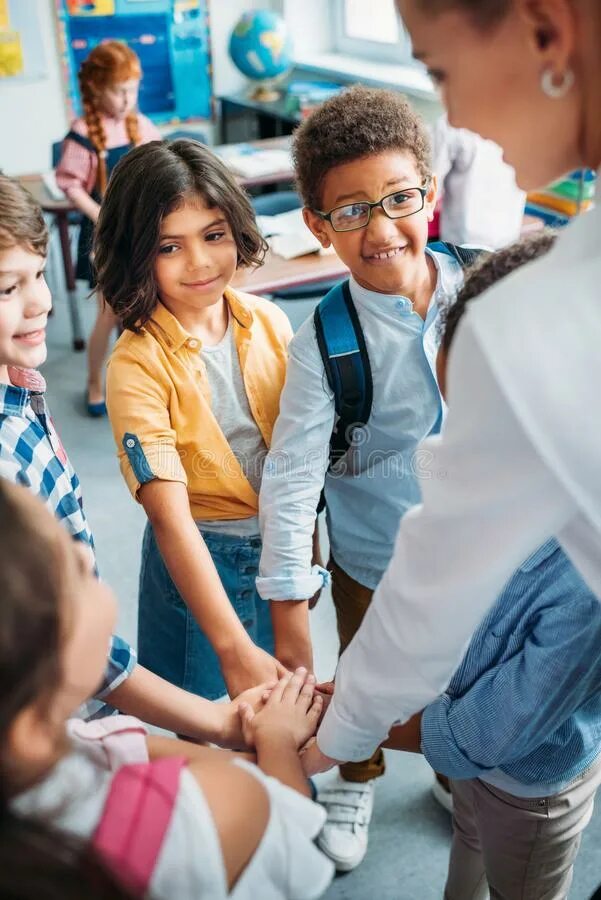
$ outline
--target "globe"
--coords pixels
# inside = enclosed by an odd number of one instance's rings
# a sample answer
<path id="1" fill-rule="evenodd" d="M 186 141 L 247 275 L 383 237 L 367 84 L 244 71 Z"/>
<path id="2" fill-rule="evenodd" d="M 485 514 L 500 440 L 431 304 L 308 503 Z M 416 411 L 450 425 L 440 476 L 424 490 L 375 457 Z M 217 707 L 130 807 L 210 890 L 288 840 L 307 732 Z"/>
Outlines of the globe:
<path id="1" fill-rule="evenodd" d="M 277 14 L 267 10 L 258 10 L 244 13 L 236 24 L 231 35 L 229 46 L 230 57 L 237 68 L 247 77 L 263 83 L 255 93 L 255 97 L 265 100 L 275 100 L 279 95 L 269 83 L 287 73 L 292 68 L 292 42 L 283 18 Z"/>

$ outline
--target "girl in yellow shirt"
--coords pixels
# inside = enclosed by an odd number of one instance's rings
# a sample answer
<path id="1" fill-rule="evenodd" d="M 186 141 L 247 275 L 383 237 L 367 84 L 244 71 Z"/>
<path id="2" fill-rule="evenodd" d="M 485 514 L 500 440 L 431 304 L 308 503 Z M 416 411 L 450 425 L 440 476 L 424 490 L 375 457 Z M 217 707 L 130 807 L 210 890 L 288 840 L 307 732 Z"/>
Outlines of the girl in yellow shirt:
<path id="1" fill-rule="evenodd" d="M 179 140 L 169 143 L 153 142 L 132 150 L 115 168 L 101 208 L 94 245 L 99 288 L 125 329 L 110 358 L 107 380 L 107 404 L 124 479 L 149 516 L 143 542 L 139 592 L 138 652 L 141 663 L 177 685 L 213 700 L 228 691 L 232 697 L 253 684 L 276 679 L 283 669 L 274 659 L 269 606 L 257 596 L 255 585 L 261 547 L 257 515 L 260 479 L 283 387 L 291 328 L 286 317 L 273 303 L 235 291 L 229 286 L 238 266 L 261 264 L 265 249 L 249 199 L 220 160 L 196 141 Z"/>

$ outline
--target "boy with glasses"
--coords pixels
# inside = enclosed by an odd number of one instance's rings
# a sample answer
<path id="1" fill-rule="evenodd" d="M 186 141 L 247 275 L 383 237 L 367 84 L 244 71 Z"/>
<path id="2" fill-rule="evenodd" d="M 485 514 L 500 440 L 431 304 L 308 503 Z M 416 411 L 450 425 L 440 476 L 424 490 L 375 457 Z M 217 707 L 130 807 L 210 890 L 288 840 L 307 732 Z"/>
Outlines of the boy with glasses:
<path id="1" fill-rule="evenodd" d="M 330 564 L 341 652 L 354 636 L 390 558 L 401 516 L 419 500 L 420 441 L 441 428 L 443 406 L 435 375 L 438 308 L 447 304 L 462 282 L 462 264 L 451 254 L 426 248 L 428 227 L 436 202 L 436 179 L 432 176 L 429 139 L 422 123 L 403 97 L 390 91 L 356 86 L 325 102 L 295 133 L 294 156 L 299 189 L 303 197 L 305 222 L 324 247 L 333 246 L 352 274 L 343 289 L 361 330 L 368 362 L 372 411 L 364 427 L 354 430 L 350 444 L 335 466 L 329 466 L 330 443 L 336 422 L 335 395 L 330 388 L 313 318 L 306 321 L 290 344 L 289 367 L 259 498 L 263 549 L 257 586 L 260 596 L 271 601 L 276 656 L 288 667 L 313 666 L 307 602 L 327 581 L 329 573 L 311 564 L 313 531 L 320 494 L 324 488 L 331 553 Z M 385 771 L 380 750 L 369 761 L 344 765 L 335 781 L 319 794 L 329 816 L 318 843 L 342 872 L 352 870 L 365 856 L 375 779 Z"/>

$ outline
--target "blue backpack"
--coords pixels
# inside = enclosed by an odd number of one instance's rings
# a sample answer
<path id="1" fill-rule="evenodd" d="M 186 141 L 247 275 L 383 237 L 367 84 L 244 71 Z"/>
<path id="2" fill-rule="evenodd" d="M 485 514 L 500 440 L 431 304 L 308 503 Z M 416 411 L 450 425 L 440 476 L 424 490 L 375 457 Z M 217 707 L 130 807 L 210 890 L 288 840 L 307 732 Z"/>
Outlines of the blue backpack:
<path id="1" fill-rule="evenodd" d="M 367 424 L 371 413 L 373 394 L 372 373 L 364 336 L 356 309 L 352 300 L 348 280 L 330 290 L 315 309 L 314 320 L 318 345 L 329 385 L 334 395 L 337 418 L 330 441 L 330 468 L 346 454 L 352 442 L 355 430 Z M 479 249 L 465 248 L 445 242 L 437 242 L 429 245 L 430 250 L 452 256 L 464 269 L 473 264 L 484 251 Z"/>

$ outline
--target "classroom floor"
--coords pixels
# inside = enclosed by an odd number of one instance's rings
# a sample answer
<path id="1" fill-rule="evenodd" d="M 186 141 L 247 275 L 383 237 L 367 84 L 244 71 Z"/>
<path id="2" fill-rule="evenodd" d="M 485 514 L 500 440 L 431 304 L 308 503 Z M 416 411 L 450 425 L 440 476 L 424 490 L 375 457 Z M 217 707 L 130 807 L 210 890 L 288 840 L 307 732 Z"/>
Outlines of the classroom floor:
<path id="1" fill-rule="evenodd" d="M 55 314 L 49 322 L 49 358 L 43 370 L 49 384 L 49 396 L 54 419 L 82 482 L 86 510 L 95 536 L 101 575 L 115 589 L 120 602 L 119 629 L 123 636 L 135 644 L 137 582 L 141 536 L 144 524 L 144 512 L 132 501 L 119 472 L 108 420 L 92 420 L 83 413 L 85 354 L 72 352 L 65 300 L 58 289 L 55 293 Z M 388 771 L 378 785 L 368 853 L 364 863 L 352 873 L 337 878 L 325 896 L 329 900 L 434 900 L 442 896 L 451 834 L 450 817 L 435 802 L 430 793 L 432 774 L 423 758 L 389 751 L 387 755 Z M 576 867 L 571 900 L 588 900 L 601 879 L 601 805 L 585 834 Z M 312 617 L 318 678 L 327 679 L 333 674 L 337 644 L 332 599 L 325 591 Z M 286 310 L 296 328 L 312 309 L 309 302 L 288 301 Z M 83 298 L 80 304 L 88 333 L 94 317 L 94 302 Z"/>

